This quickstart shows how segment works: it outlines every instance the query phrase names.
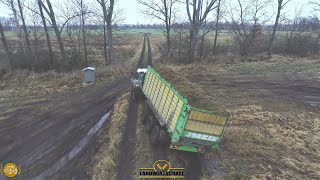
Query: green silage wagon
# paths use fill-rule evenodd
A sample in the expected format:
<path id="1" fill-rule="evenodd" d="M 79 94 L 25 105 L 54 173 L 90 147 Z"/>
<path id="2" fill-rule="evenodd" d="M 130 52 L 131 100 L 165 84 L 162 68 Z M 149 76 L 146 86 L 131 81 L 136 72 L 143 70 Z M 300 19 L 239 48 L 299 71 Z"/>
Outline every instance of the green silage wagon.
<path id="1" fill-rule="evenodd" d="M 142 83 L 142 91 L 145 97 L 146 106 L 145 104 L 144 118 L 145 126 L 148 132 L 151 132 L 151 141 L 154 143 L 158 143 L 159 141 L 167 138 L 170 143 L 170 148 L 184 151 L 197 152 L 203 153 L 207 149 L 217 148 L 222 140 L 228 120 L 228 116 L 224 114 L 220 114 L 196 108 L 188 104 L 188 100 L 181 95 L 164 79 L 152 67 L 148 66 L 147 71 L 144 71 L 143 79 L 141 79 Z"/>

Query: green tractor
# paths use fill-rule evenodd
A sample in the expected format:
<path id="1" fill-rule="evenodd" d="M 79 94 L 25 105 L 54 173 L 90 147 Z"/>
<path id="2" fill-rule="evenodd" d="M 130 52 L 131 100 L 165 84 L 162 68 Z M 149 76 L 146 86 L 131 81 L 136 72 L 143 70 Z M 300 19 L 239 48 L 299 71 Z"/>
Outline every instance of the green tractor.
<path id="1" fill-rule="evenodd" d="M 133 101 L 136 101 L 142 98 L 143 97 L 142 88 L 145 76 L 147 72 L 147 69 L 141 68 L 139 68 L 136 73 L 132 73 L 134 77 L 131 80 L 131 97 Z"/>

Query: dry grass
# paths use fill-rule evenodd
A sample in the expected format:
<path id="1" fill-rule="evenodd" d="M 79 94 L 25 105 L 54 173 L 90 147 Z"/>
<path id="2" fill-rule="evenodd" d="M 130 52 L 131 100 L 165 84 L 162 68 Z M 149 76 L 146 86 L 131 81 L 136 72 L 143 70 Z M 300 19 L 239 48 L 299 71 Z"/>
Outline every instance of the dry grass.
<path id="1" fill-rule="evenodd" d="M 320 151 L 320 122 L 315 113 L 306 113 L 299 116 L 292 115 L 287 117 L 279 113 L 271 112 L 263 110 L 260 106 L 245 106 L 231 111 L 232 115 L 229 122 L 230 126 L 225 135 L 225 139 L 222 148 L 221 155 L 224 159 L 224 163 L 229 165 L 225 169 L 229 177 L 238 176 L 242 178 L 263 179 L 270 178 L 285 179 L 298 178 L 296 179 L 316 178 L 320 178 L 320 159 L 319 155 Z"/>
<path id="2" fill-rule="evenodd" d="M 222 112 L 224 111 L 224 108 L 222 104 L 215 103 L 215 101 L 198 85 L 194 83 L 192 83 L 185 77 L 180 73 L 171 69 L 169 69 L 164 66 L 156 66 L 156 71 L 175 88 L 181 95 L 188 99 L 188 103 L 195 107 L 213 111 Z"/>
<path id="3" fill-rule="evenodd" d="M 288 57 L 273 55 L 271 59 L 266 60 L 257 58 L 251 59 L 254 62 L 240 62 L 243 61 L 248 61 L 248 59 L 244 59 L 238 58 L 233 57 L 231 64 L 227 62 L 222 60 L 222 61 L 213 63 L 209 62 L 203 63 L 196 63 L 188 65 L 174 65 L 166 66 L 177 72 L 186 76 L 190 76 L 194 75 L 203 77 L 208 74 L 212 76 L 229 77 L 236 77 L 240 79 L 246 78 L 259 77 L 267 78 L 269 79 L 290 78 L 289 75 L 295 77 L 299 76 L 305 78 L 314 78 L 320 81 L 320 63 L 319 58 L 306 58 Z"/>
<path id="4" fill-rule="evenodd" d="M 226 132 L 221 148 L 211 153 L 206 153 L 207 165 L 203 179 L 320 179 L 320 114 L 314 111 L 298 105 L 291 105 L 296 103 L 295 99 L 278 98 L 269 99 L 275 95 L 272 90 L 277 90 L 277 87 L 269 86 L 251 90 L 250 83 L 245 91 L 236 86 L 233 86 L 232 82 L 279 82 L 289 83 L 297 79 L 303 82 L 316 82 L 320 80 L 319 67 L 319 60 L 300 59 L 275 56 L 267 62 L 259 62 L 228 64 L 200 64 L 184 66 L 172 66 L 169 68 L 186 78 L 193 79 L 197 86 L 202 87 L 213 98 L 212 107 L 218 102 L 225 105 L 232 116 L 229 121 L 229 126 Z M 222 176 L 217 176 L 215 173 L 217 167 L 216 163 L 211 163 L 214 159 L 220 161 L 218 168 L 224 172 Z"/>
<path id="5" fill-rule="evenodd" d="M 92 168 L 93 174 L 92 179 L 102 180 L 107 179 L 115 179 L 117 172 L 117 165 L 118 167 L 117 161 L 120 154 L 119 149 L 120 145 L 122 141 L 126 122 L 127 122 L 127 112 L 129 107 L 129 103 L 130 93 L 127 93 L 118 98 L 114 106 L 114 110 L 113 114 L 111 118 L 110 127 L 108 136 L 110 140 L 109 143 L 105 143 L 98 153 L 96 158 L 97 164 Z"/>
<path id="6" fill-rule="evenodd" d="M 17 97 L 34 96 L 45 95 L 50 93 L 59 92 L 63 92 L 67 91 L 71 89 L 76 89 L 89 86 L 93 86 L 101 84 L 106 82 L 111 81 L 116 78 L 122 76 L 129 74 L 129 69 L 131 61 L 120 66 L 114 66 L 98 67 L 96 70 L 96 82 L 89 84 L 84 82 L 83 72 L 81 70 L 75 71 L 68 73 L 59 73 L 51 71 L 44 73 L 36 73 L 28 71 L 16 71 L 13 73 L 9 73 L 4 76 L 1 81 L 0 88 L 0 97 Z"/>

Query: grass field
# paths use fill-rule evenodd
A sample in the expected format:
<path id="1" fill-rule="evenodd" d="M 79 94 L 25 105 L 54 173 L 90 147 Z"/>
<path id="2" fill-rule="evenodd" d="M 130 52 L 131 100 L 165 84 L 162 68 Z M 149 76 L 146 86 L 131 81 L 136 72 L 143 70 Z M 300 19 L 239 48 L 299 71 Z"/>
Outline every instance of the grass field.
<path id="1" fill-rule="evenodd" d="M 212 98 L 211 106 L 215 108 L 218 104 L 231 113 L 228 129 L 220 149 L 211 153 L 206 154 L 207 167 L 204 174 L 204 179 L 292 179 L 318 179 L 320 175 L 320 158 L 319 154 L 320 144 L 320 136 L 319 132 L 320 122 L 319 106 L 309 104 L 307 98 L 313 98 L 313 101 L 319 101 L 320 93 L 318 84 L 320 83 L 320 61 L 300 58 L 291 58 L 275 56 L 267 62 L 238 63 L 229 65 L 222 65 L 176 66 L 170 67 L 177 72 L 176 76 L 183 76 L 199 86 Z"/>

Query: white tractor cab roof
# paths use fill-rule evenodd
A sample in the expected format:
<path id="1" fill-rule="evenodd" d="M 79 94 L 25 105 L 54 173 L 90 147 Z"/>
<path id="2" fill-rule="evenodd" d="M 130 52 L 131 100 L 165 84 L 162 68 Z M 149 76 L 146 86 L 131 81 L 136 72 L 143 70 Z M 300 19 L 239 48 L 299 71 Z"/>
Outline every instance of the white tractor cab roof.
<path id="1" fill-rule="evenodd" d="M 137 72 L 140 73 L 147 73 L 147 69 L 145 68 L 138 68 Z"/>

